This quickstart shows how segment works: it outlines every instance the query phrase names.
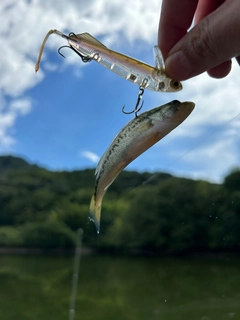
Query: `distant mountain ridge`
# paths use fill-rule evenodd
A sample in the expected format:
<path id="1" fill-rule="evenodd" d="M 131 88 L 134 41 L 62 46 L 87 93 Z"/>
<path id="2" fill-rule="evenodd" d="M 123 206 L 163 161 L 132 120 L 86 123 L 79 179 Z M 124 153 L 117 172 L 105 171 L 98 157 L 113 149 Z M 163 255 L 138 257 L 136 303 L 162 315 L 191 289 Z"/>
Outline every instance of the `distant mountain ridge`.
<path id="1" fill-rule="evenodd" d="M 10 155 L 3 155 L 5 156 L 0 156 L 0 171 L 6 170 L 23 169 L 28 169 L 31 167 L 37 167 L 36 165 L 32 165 L 25 160 L 19 157 L 14 156 Z"/>

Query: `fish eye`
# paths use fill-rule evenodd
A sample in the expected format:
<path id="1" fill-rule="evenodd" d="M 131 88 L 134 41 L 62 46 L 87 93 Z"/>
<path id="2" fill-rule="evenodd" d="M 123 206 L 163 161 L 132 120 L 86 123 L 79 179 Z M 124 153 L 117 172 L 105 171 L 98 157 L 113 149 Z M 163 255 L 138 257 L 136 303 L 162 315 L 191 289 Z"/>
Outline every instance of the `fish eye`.
<path id="1" fill-rule="evenodd" d="M 180 82 L 175 80 L 171 80 L 170 85 L 171 87 L 175 89 L 179 89 L 181 87 L 181 83 Z"/>

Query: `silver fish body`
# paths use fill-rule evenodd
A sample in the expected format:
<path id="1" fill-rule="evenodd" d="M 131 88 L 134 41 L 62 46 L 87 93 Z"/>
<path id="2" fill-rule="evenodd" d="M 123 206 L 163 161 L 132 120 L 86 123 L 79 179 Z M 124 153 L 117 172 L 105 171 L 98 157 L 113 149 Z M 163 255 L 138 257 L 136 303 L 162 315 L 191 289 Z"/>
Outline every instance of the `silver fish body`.
<path id="1" fill-rule="evenodd" d="M 71 33 L 68 36 L 57 30 L 53 29 L 48 32 L 44 40 L 40 50 L 38 59 L 35 70 L 37 71 L 39 68 L 41 58 L 44 47 L 49 35 L 54 33 L 67 40 L 70 47 L 78 54 L 79 54 L 84 62 L 94 60 L 115 73 L 145 89 L 145 88 L 156 91 L 163 92 L 176 92 L 182 90 L 182 84 L 178 81 L 173 80 L 167 76 L 165 69 L 164 61 L 160 50 L 156 45 L 154 49 L 155 67 L 149 65 L 143 62 L 108 48 L 94 37 L 88 33 L 77 34 Z"/>
<path id="2" fill-rule="evenodd" d="M 131 120 L 116 136 L 101 158 L 96 169 L 96 177 L 95 188 L 90 205 L 90 214 L 89 218 L 94 221 L 98 233 L 100 229 L 100 220 L 102 200 L 108 188 L 124 168 L 135 159 L 174 129 L 186 119 L 195 107 L 194 102 L 180 102 L 174 99 L 174 101 L 150 110 L 143 113 Z"/>

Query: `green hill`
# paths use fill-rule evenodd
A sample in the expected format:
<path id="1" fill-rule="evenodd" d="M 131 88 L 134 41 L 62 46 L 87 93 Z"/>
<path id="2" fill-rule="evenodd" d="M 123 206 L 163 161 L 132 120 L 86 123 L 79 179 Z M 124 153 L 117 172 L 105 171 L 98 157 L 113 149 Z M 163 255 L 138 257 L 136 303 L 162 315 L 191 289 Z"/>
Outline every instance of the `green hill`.
<path id="1" fill-rule="evenodd" d="M 62 248 L 73 247 L 75 240 L 75 231 L 80 227 L 84 229 L 84 245 L 103 250 L 153 250 L 158 252 L 179 253 L 192 251 L 231 250 L 240 250 L 240 170 L 236 169 L 226 177 L 222 185 L 212 184 L 206 181 L 199 181 L 183 178 L 178 178 L 166 173 L 158 173 L 154 174 L 123 171 L 109 189 L 103 201 L 101 224 L 101 232 L 97 236 L 94 224 L 88 221 L 89 204 L 94 188 L 95 178 L 93 169 L 55 172 L 30 164 L 23 159 L 11 156 L 1 156 L 0 161 L 0 247 L 13 247 L 17 246 L 51 248 Z"/>

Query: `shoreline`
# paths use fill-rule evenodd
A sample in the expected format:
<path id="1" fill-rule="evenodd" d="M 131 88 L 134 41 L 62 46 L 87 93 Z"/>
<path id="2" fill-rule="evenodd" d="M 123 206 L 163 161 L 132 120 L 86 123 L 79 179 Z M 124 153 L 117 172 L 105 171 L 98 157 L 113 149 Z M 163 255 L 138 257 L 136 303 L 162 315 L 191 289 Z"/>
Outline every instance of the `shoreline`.
<path id="1" fill-rule="evenodd" d="M 34 248 L 0 248 L 0 255 L 8 254 L 11 255 L 39 255 L 44 254 L 49 255 L 47 254 L 58 255 L 71 255 L 75 254 L 76 250 L 76 248 L 68 249 L 58 248 L 54 249 Z M 96 252 L 92 249 L 87 247 L 82 247 L 81 250 L 81 254 L 86 255 L 92 254 Z"/>
<path id="2" fill-rule="evenodd" d="M 196 259 L 194 258 L 212 259 L 216 259 L 225 257 L 230 258 L 240 258 L 240 251 L 205 251 L 207 252 L 199 251 L 200 252 L 195 251 L 182 253 L 171 253 L 141 250 L 117 251 L 107 250 L 101 251 L 88 247 L 81 247 L 81 255 L 92 255 L 96 254 L 118 256 L 143 256 L 147 257 L 178 258 L 180 259 L 185 258 L 189 258 Z M 76 255 L 76 248 L 71 248 L 67 249 L 61 248 L 54 248 L 50 249 L 42 248 L 23 248 L 25 247 L 17 248 L 0 248 L 0 256 L 3 255 Z"/>

